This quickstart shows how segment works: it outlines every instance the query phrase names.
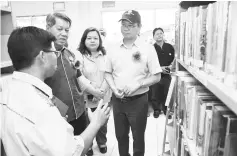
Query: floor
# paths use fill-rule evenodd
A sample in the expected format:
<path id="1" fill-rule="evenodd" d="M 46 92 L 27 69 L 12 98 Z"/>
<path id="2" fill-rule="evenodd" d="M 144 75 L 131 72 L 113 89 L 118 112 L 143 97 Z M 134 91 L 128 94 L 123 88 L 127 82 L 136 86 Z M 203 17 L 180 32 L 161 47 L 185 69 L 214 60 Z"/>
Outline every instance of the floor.
<path id="1" fill-rule="evenodd" d="M 157 156 L 161 155 L 162 151 L 163 137 L 165 125 L 165 115 L 163 114 L 160 115 L 158 119 L 157 117 L 156 120 L 153 116 L 153 112 L 152 108 L 149 108 L 149 112 L 150 116 L 148 118 L 147 122 L 147 126 L 145 136 L 145 141 L 146 145 L 145 156 Z M 111 115 L 108 122 L 108 131 L 107 136 L 108 140 L 107 144 L 108 150 L 106 154 L 101 154 L 95 141 L 94 139 L 93 146 L 94 156 L 119 156 L 117 142 L 115 135 L 114 126 L 114 124 L 113 115 L 111 111 Z M 132 156 L 132 135 L 130 132 L 130 147 L 129 151 Z"/>

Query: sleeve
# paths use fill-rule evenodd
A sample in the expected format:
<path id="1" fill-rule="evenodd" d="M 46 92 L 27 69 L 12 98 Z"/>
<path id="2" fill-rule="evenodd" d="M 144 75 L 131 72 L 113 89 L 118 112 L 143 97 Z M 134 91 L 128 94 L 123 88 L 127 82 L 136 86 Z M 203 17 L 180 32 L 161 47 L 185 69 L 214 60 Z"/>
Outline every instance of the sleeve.
<path id="1" fill-rule="evenodd" d="M 111 53 L 110 51 L 110 53 L 106 55 L 105 68 L 105 72 L 112 73 L 113 70 L 112 65 L 112 59 L 111 55 L 112 57 Z"/>
<path id="2" fill-rule="evenodd" d="M 150 45 L 152 46 L 149 46 L 149 50 L 150 49 L 148 53 L 148 68 L 150 73 L 154 75 L 154 74 L 161 73 L 162 71 L 162 69 L 161 69 L 157 54 L 155 50 L 154 46 Z"/>
<path id="3" fill-rule="evenodd" d="M 58 111 L 52 111 L 52 109 L 58 109 L 55 107 L 50 107 L 51 111 L 49 112 L 46 111 L 45 115 L 40 117 L 34 126 L 32 126 L 31 130 L 30 128 L 27 134 L 25 134 L 24 141 L 31 155 L 40 156 L 40 155 L 47 156 L 80 156 L 84 148 L 84 143 L 83 139 L 79 136 L 75 137 L 73 133 L 73 128 L 66 121 L 66 120 L 61 117 Z"/>
<path id="4" fill-rule="evenodd" d="M 170 44 L 171 56 L 172 57 L 171 60 L 170 65 L 173 61 L 175 56 L 175 51 L 173 46 L 171 45 Z"/>
<path id="5" fill-rule="evenodd" d="M 82 91 L 86 90 L 86 89 L 90 84 L 91 86 L 91 81 L 87 79 L 84 75 L 81 75 L 78 79 L 79 84 L 82 90 Z"/>

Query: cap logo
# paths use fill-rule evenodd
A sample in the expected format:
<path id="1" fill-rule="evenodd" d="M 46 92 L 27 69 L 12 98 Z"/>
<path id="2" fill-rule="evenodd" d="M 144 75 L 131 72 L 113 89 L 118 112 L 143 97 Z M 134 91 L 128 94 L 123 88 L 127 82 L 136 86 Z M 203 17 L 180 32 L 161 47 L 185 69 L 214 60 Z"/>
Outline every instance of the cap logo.
<path id="1" fill-rule="evenodd" d="M 125 14 L 128 14 L 131 15 L 129 14 L 134 15 L 132 12 L 132 10 L 128 10 L 130 11 L 125 12 Z"/>

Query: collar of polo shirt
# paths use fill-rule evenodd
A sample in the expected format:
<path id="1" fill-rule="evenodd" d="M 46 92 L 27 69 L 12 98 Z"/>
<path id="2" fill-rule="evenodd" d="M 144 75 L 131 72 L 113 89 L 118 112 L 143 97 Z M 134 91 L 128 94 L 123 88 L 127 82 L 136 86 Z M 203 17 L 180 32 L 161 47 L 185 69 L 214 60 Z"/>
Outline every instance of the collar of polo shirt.
<path id="1" fill-rule="evenodd" d="M 141 40 L 138 36 L 137 38 L 133 44 L 134 45 L 137 47 L 139 47 L 139 46 L 141 42 Z M 122 39 L 119 43 L 120 47 L 122 46 L 126 47 L 124 44 L 123 40 Z"/>

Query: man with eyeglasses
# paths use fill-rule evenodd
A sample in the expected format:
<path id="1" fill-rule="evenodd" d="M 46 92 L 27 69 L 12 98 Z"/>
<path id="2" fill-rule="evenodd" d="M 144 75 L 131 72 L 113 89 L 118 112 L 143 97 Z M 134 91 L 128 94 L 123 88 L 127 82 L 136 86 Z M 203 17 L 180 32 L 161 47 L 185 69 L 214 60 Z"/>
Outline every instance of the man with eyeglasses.
<path id="1" fill-rule="evenodd" d="M 108 120 L 110 109 L 107 104 L 102 107 L 102 101 L 98 106 L 92 118 L 89 126 L 80 135 L 74 136 L 73 131 L 73 127 L 65 121 L 52 99 L 53 99 L 52 89 L 44 83 L 45 79 L 52 76 L 57 69 L 57 56 L 59 53 L 55 50 L 54 45 L 55 38 L 51 33 L 39 28 L 30 26 L 28 27 L 18 28 L 13 31 L 10 36 L 7 44 L 8 48 L 8 52 L 13 64 L 15 70 L 11 76 L 1 84 L 2 89 L 0 103 L 2 105 L 1 118 L 2 123 L 1 126 L 1 134 L 3 145 L 8 156 L 27 156 L 31 155 L 40 156 L 80 156 L 85 154 L 92 143 L 94 137 L 102 125 Z"/>
<path id="2" fill-rule="evenodd" d="M 119 152 L 120 156 L 129 156 L 129 131 L 131 127 L 133 137 L 133 156 L 144 156 L 145 150 L 145 142 L 144 138 L 147 120 L 148 104 L 148 97 L 147 93 L 150 85 L 157 83 L 160 79 L 161 71 L 162 73 L 154 47 L 140 40 L 138 36 L 142 25 L 140 14 L 134 10 L 129 10 L 124 13 L 119 21 L 121 21 L 121 32 L 123 36 L 123 41 L 108 48 L 108 57 L 106 69 L 106 79 L 113 92 L 112 102 L 113 106 L 115 129 L 116 137 L 118 142 Z"/>
<path id="3" fill-rule="evenodd" d="M 71 25 L 72 21 L 69 17 L 62 13 L 56 13 L 47 15 L 46 21 L 47 25 L 46 26 L 47 31 L 51 32 L 56 38 L 54 43 L 56 50 L 60 52 L 60 56 L 58 57 L 57 62 L 58 69 L 52 77 L 46 79 L 45 82 L 47 84 L 52 88 L 53 94 L 68 106 L 67 117 L 68 115 L 67 121 L 73 126 L 75 135 L 80 135 L 86 128 L 88 124 L 88 119 L 84 100 L 83 95 L 84 90 L 88 91 L 96 97 L 101 98 L 103 97 L 104 93 L 98 89 L 94 88 L 90 83 L 90 81 L 85 78 L 81 73 L 79 69 L 80 64 L 76 59 L 75 54 L 67 48 L 69 32 Z"/>

